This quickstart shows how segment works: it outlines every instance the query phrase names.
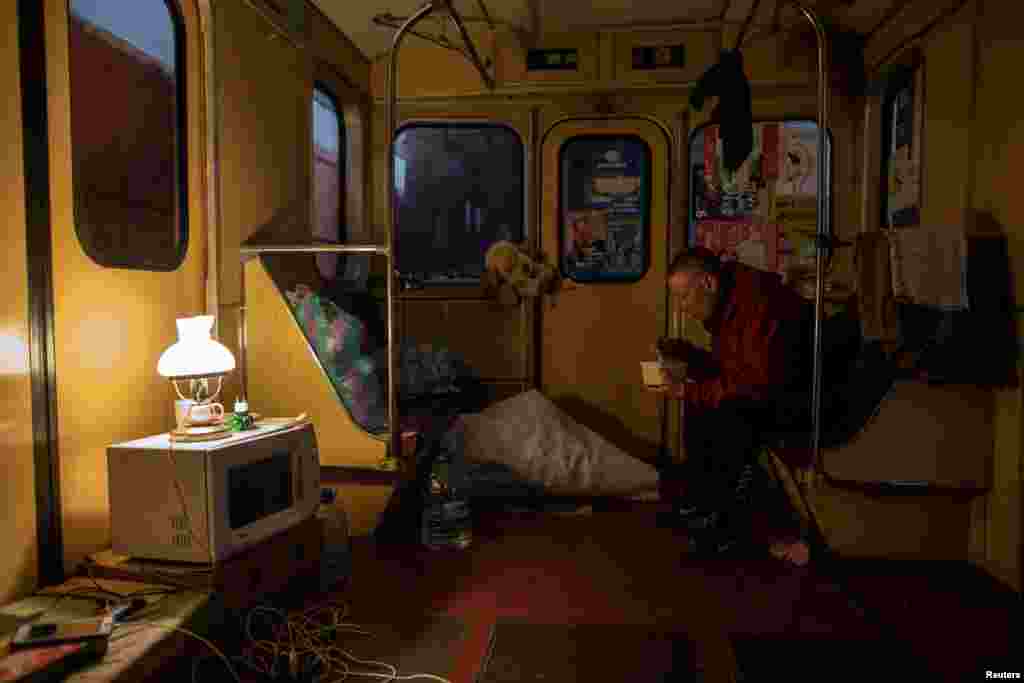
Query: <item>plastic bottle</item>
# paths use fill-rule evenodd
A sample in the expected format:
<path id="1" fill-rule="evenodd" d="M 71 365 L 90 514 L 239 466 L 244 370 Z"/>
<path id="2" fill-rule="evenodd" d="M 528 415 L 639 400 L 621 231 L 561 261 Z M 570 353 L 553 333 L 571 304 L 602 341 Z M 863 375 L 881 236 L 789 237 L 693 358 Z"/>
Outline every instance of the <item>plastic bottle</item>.
<path id="1" fill-rule="evenodd" d="M 336 499 L 336 493 L 333 488 L 325 487 L 321 489 L 320 504 L 316 515 L 323 521 L 323 544 L 321 556 L 320 587 L 321 591 L 326 591 L 351 575 L 351 559 L 348 521 L 343 507 Z"/>
<path id="2" fill-rule="evenodd" d="M 468 548 L 472 542 L 472 521 L 468 498 L 462 495 L 452 484 L 450 468 L 450 457 L 446 452 L 441 451 L 436 454 L 424 496 L 424 506 L 421 524 L 421 543 L 432 550 Z"/>

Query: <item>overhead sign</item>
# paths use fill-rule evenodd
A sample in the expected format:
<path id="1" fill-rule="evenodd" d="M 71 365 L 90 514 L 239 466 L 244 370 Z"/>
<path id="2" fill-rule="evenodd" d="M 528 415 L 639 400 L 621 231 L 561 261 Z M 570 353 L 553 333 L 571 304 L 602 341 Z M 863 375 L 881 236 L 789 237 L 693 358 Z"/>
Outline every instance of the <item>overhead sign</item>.
<path id="1" fill-rule="evenodd" d="M 552 70 L 578 70 L 578 49 L 571 49 L 531 49 L 527 51 L 527 71 Z"/>
<path id="2" fill-rule="evenodd" d="M 634 47 L 632 51 L 632 70 L 649 70 L 665 68 L 682 68 L 685 63 L 685 49 L 683 44 L 676 45 L 646 46 Z"/>

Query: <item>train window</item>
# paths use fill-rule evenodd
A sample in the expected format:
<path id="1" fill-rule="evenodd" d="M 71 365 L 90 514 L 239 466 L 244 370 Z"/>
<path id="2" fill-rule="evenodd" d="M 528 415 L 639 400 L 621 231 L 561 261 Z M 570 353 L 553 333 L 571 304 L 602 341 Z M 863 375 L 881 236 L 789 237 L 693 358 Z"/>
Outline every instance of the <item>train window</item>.
<path id="1" fill-rule="evenodd" d="M 399 130 L 394 144 L 397 251 L 397 268 L 403 275 L 427 284 L 477 284 L 482 274 L 485 251 L 496 241 L 520 241 L 525 239 L 524 202 L 524 146 L 517 132 L 506 126 L 494 124 L 439 122 L 410 123 Z"/>
<path id="2" fill-rule="evenodd" d="M 636 135 L 579 135 L 569 139 L 560 147 L 560 267 L 565 276 L 580 282 L 634 282 L 642 279 L 649 266 L 649 236 L 651 153 L 645 141 Z"/>
<path id="3" fill-rule="evenodd" d="M 176 6 L 169 0 L 69 0 L 69 53 L 71 126 L 75 229 L 84 251 L 97 263 L 106 267 L 167 271 L 176 269 L 185 257 L 187 242 L 183 24 Z"/>
<path id="4" fill-rule="evenodd" d="M 314 87 L 312 104 L 313 182 L 313 237 L 318 240 L 339 242 L 346 238 L 342 230 L 342 214 L 345 180 L 345 131 L 340 109 L 335 98 L 325 86 L 319 83 Z M 339 257 L 335 254 L 318 254 L 317 264 L 324 277 L 331 279 L 336 275 Z"/>
<path id="5" fill-rule="evenodd" d="M 818 127 L 813 120 L 778 120 L 754 122 L 754 145 L 748 158 L 733 174 L 724 168 L 718 124 L 699 126 L 690 137 L 690 199 L 689 244 L 707 247 L 729 260 L 738 260 L 756 268 L 785 275 L 798 284 L 813 276 L 816 250 Z M 825 167 L 830 168 L 831 138 L 826 134 Z M 828 187 L 826 200 L 831 211 L 831 191 Z"/>

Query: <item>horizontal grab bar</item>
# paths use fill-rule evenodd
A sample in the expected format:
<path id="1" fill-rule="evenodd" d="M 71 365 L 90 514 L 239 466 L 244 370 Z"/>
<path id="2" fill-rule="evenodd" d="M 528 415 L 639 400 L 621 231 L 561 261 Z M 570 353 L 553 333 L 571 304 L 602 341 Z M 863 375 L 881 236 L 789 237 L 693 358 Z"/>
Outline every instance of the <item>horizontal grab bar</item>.
<path id="1" fill-rule="evenodd" d="M 373 254 L 388 255 L 390 251 L 387 246 L 379 245 L 351 245 L 333 244 L 311 245 L 294 244 L 292 245 L 277 245 L 243 246 L 239 250 L 242 256 L 252 256 L 270 253 L 330 253 L 353 254 Z"/>

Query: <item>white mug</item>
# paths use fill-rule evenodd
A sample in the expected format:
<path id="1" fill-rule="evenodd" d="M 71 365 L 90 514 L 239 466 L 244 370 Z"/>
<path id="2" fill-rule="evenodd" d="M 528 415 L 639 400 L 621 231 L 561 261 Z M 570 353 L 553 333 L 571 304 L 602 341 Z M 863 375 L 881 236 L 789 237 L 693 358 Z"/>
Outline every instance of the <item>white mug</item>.
<path id="1" fill-rule="evenodd" d="M 222 403 L 199 404 L 191 400 L 176 400 L 175 405 L 175 417 L 179 428 L 197 424 L 208 424 L 218 422 L 223 418 L 225 412 Z"/>

